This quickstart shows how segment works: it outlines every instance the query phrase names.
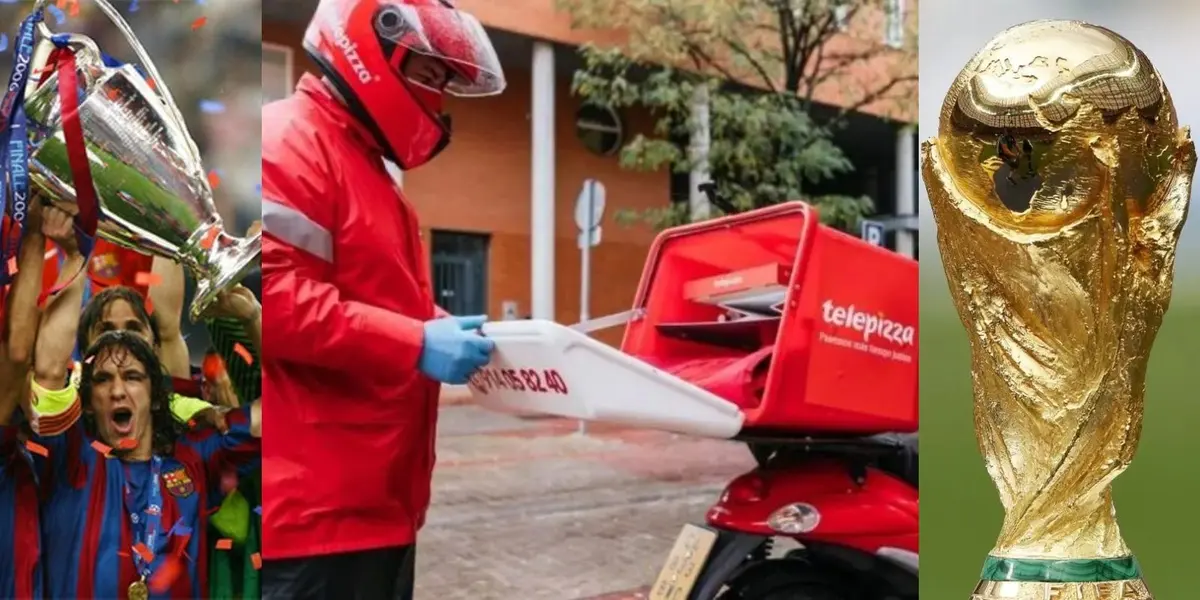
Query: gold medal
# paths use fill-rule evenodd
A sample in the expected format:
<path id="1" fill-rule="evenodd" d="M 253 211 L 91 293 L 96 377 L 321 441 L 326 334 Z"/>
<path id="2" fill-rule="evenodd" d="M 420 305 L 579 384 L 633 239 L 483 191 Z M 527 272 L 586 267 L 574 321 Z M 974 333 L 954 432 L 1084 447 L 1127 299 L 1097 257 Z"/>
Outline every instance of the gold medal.
<path id="1" fill-rule="evenodd" d="M 149 600 L 149 590 L 144 578 L 131 584 L 128 588 L 128 600 Z"/>

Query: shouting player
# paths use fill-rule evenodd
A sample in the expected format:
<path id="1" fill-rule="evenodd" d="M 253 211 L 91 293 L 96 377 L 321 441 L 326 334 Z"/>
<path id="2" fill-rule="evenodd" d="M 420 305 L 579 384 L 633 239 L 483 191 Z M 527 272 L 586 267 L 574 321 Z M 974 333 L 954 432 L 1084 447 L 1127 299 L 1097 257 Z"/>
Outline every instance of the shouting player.
<path id="1" fill-rule="evenodd" d="M 47 451 L 44 458 L 35 457 L 35 463 L 50 480 L 41 484 L 49 493 L 43 505 L 44 566 L 51 598 L 108 597 L 147 598 L 150 592 L 175 597 L 207 598 L 206 565 L 206 518 L 220 498 L 218 475 L 226 464 L 253 464 L 259 459 L 259 401 L 227 415 L 229 427 L 224 435 L 214 431 L 187 434 L 170 412 L 171 388 L 154 349 L 140 336 L 126 331 L 102 333 L 84 355 L 80 392 L 85 417 L 62 434 L 34 438 Z"/>
<path id="2" fill-rule="evenodd" d="M 477 333 L 484 317 L 453 318 L 436 310 L 416 215 L 385 167 L 385 159 L 406 170 L 422 166 L 446 148 L 450 140 L 450 119 L 443 112 L 444 95 L 481 96 L 500 93 L 506 84 L 493 47 L 480 22 L 443 0 L 322 0 L 306 33 L 305 46 L 325 77 L 303 76 L 293 96 L 263 108 L 263 274 L 264 332 L 271 346 L 264 356 L 264 383 L 274 431 L 287 432 L 267 439 L 263 459 L 263 592 L 265 598 L 411 598 L 413 547 L 429 502 L 440 383 L 462 384 L 489 359 L 493 343 Z"/>
<path id="3" fill-rule="evenodd" d="M 199 390 L 192 389 L 187 351 L 179 326 L 182 313 L 184 277 L 181 266 L 164 258 L 154 258 L 152 273 L 159 281 L 149 292 L 157 309 L 152 317 L 147 307 L 147 300 L 135 289 L 119 285 L 108 287 L 91 298 L 81 312 L 84 287 L 90 283 L 84 276 L 68 282 L 78 268 L 63 269 L 59 282 L 66 285 L 48 304 L 38 337 L 35 355 L 33 390 L 38 404 L 34 430 L 46 435 L 54 435 L 72 424 L 81 411 L 76 392 L 80 370 L 77 364 L 70 370 L 72 352 L 85 350 L 101 332 L 113 330 L 128 330 L 142 337 L 156 349 L 178 393 L 172 396 L 172 411 L 181 422 L 192 421 L 224 427 L 220 411 L 198 398 Z M 44 220 L 48 237 L 55 242 L 69 264 L 79 260 L 74 227 L 75 205 L 48 205 Z M 237 316 L 247 322 L 258 319 L 257 314 Z"/>

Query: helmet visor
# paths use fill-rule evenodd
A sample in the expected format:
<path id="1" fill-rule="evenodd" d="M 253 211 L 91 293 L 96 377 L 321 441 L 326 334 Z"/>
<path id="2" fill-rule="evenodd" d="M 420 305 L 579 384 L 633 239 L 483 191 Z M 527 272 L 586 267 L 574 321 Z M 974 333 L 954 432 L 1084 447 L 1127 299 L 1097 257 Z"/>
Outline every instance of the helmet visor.
<path id="1" fill-rule="evenodd" d="M 391 4 L 380 11 L 376 19 L 376 31 L 381 37 L 416 53 L 441 60 L 449 68 L 450 76 L 444 87 L 444 92 L 461 97 L 488 96 L 498 94 L 505 89 L 506 83 L 496 52 L 485 29 L 475 17 L 462 11 L 442 6 L 418 6 Z"/>

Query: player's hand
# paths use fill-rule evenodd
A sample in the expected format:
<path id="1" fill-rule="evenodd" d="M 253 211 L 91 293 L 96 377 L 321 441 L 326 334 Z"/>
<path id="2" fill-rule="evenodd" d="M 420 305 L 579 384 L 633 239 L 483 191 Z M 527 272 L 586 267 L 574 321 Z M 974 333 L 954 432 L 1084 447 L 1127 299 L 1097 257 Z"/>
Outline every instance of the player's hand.
<path id="1" fill-rule="evenodd" d="M 211 427 L 222 433 L 227 433 L 229 428 L 224 415 L 231 410 L 227 408 L 214 406 L 200 411 L 193 416 L 192 420 L 197 428 Z"/>
<path id="2" fill-rule="evenodd" d="M 480 335 L 480 329 L 487 319 L 486 315 L 469 317 L 447 317 L 426 322 L 424 326 L 424 342 L 418 365 L 419 370 L 427 376 L 439 382 L 459 385 L 465 384 L 478 369 L 488 363 L 495 346 L 493 341 Z"/>
<path id="3" fill-rule="evenodd" d="M 204 383 L 205 397 L 206 401 L 217 406 L 225 408 L 238 408 L 240 403 L 228 373 L 223 370 L 212 380 L 206 380 Z"/>
<path id="4" fill-rule="evenodd" d="M 75 232 L 75 218 L 78 214 L 78 206 L 72 203 L 46 203 L 42 208 L 42 218 L 41 231 L 46 237 L 54 242 L 66 255 L 74 255 L 80 253 Z M 43 204 L 40 199 L 30 204 Z"/>
<path id="5" fill-rule="evenodd" d="M 237 286 L 218 295 L 216 300 L 201 316 L 206 319 L 217 318 L 233 318 L 243 323 L 252 323 L 260 318 L 262 307 L 252 291 L 241 285 Z"/>

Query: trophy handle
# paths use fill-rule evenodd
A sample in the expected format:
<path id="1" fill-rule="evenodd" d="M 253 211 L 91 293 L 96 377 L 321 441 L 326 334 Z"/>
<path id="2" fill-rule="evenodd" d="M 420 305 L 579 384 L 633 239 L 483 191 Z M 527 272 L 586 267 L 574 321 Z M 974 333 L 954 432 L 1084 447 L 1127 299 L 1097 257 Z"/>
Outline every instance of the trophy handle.
<path id="1" fill-rule="evenodd" d="M 158 72 L 154 63 L 128 24 L 117 10 L 106 0 L 92 0 L 100 9 L 108 19 L 122 34 L 146 72 L 157 84 L 154 89 L 162 97 L 169 116 L 175 120 L 180 129 L 185 135 L 188 145 L 194 156 L 199 157 L 200 153 L 172 96 L 165 82 Z M 103 62 L 102 55 L 96 43 L 85 36 L 71 35 L 71 42 L 81 44 L 88 52 L 92 52 L 97 62 Z M 47 40 L 55 35 L 43 19 L 37 26 L 38 33 Z M 51 0 L 36 0 L 32 12 L 45 11 Z"/>

